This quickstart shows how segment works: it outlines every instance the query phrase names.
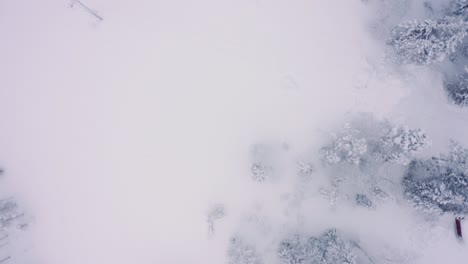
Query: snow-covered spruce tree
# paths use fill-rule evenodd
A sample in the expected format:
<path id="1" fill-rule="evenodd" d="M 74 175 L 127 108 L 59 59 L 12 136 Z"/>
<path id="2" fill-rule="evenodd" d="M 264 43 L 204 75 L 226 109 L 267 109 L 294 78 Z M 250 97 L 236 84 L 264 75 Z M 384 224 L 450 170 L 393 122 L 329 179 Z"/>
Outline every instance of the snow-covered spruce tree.
<path id="1" fill-rule="evenodd" d="M 398 127 L 392 127 L 382 139 L 382 147 L 380 151 L 380 154 L 384 161 L 398 163 L 403 165 L 407 165 L 415 154 L 419 153 L 422 149 L 428 145 L 428 139 L 425 133 L 420 129 L 411 129 L 404 126 Z"/>
<path id="2" fill-rule="evenodd" d="M 439 214 L 446 213 L 451 213 L 457 216 L 462 216 L 468 214 L 468 177 L 466 164 L 468 153 L 466 149 L 462 152 L 452 152 L 447 156 L 443 156 L 439 158 L 434 157 L 428 160 L 415 160 L 411 162 L 403 179 L 402 183 L 404 187 L 405 195 L 415 207 L 428 213 L 435 213 Z"/>
<path id="3" fill-rule="evenodd" d="M 420 65 L 443 61 L 449 55 L 454 52 L 456 47 L 461 43 L 467 34 L 468 24 L 462 20 L 452 17 L 447 17 L 441 20 L 430 20 L 428 19 L 419 21 L 415 20 L 407 21 L 395 27 L 392 31 L 392 35 L 389 43 L 392 47 L 399 62 L 405 64 L 420 64 Z"/>
<path id="4" fill-rule="evenodd" d="M 352 264 L 356 263 L 356 257 L 349 242 L 345 240 L 338 234 L 336 230 L 333 229 L 326 232 L 318 238 L 300 235 L 295 235 L 280 242 L 278 249 L 278 256 L 283 264 Z"/>
<path id="5" fill-rule="evenodd" d="M 468 106 L 468 73 L 464 73 L 456 76 L 454 79 L 450 80 L 446 80 L 444 83 L 445 88 L 448 94 L 449 99 L 454 103 L 461 106 Z"/>
<path id="6" fill-rule="evenodd" d="M 330 145 L 324 146 L 321 150 L 322 156 L 325 162 L 332 165 L 341 162 L 346 162 L 350 164 L 358 165 L 361 161 L 362 156 L 367 152 L 367 141 L 363 136 L 360 130 L 353 128 L 352 129 L 350 124 L 345 124 L 343 130 L 337 133 L 332 133 L 332 141 Z"/>
<path id="7" fill-rule="evenodd" d="M 260 257 L 253 246 L 244 242 L 241 238 L 235 237 L 230 239 L 227 251 L 227 264 L 259 264 L 263 263 Z"/>

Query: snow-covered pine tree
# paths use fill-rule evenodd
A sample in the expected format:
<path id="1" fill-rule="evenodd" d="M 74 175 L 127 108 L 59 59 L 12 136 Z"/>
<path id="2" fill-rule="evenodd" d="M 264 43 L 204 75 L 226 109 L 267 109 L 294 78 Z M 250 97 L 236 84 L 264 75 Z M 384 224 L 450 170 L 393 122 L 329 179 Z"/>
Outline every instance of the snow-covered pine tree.
<path id="1" fill-rule="evenodd" d="M 468 176 L 465 170 L 460 167 L 457 163 L 441 158 L 433 158 L 429 160 L 413 160 L 410 164 L 402 182 L 406 196 L 415 207 L 429 213 L 451 213 L 455 215 L 466 215 L 468 212 Z"/>
<path id="2" fill-rule="evenodd" d="M 282 264 L 334 264 L 338 263 L 343 264 L 352 264 L 356 263 L 356 257 L 349 242 L 345 240 L 339 235 L 335 229 L 332 229 L 327 231 L 318 238 L 300 235 L 295 235 L 280 242 L 278 250 L 278 255 Z"/>
<path id="3" fill-rule="evenodd" d="M 450 213 L 455 216 L 456 230 L 457 236 L 461 239 L 462 233 L 460 221 L 468 214 L 468 149 L 462 147 L 459 143 L 452 141 L 448 155 L 442 155 L 438 158 L 433 157 L 431 160 L 416 160 L 412 161 L 403 180 L 403 184 L 406 196 L 415 207 L 428 213 L 438 213 L 436 214 Z"/>
<path id="4" fill-rule="evenodd" d="M 461 106 L 468 106 L 468 73 L 464 73 L 456 76 L 454 79 L 450 80 L 446 80 L 444 83 L 445 88 L 448 94 L 449 99 L 454 103 Z"/>
<path id="5" fill-rule="evenodd" d="M 403 126 L 398 126 L 396 127 L 392 127 L 382 139 L 382 143 L 383 142 L 380 154 L 384 160 L 384 161 L 398 163 L 403 165 L 407 165 L 415 154 L 419 153 L 422 149 L 428 145 L 428 138 L 424 132 L 420 129 L 411 129 L 407 127 Z"/>
<path id="6" fill-rule="evenodd" d="M 323 245 L 323 255 L 322 264 L 333 264 L 337 263 L 348 264 L 352 264 L 356 263 L 356 255 L 353 253 L 351 244 L 338 235 L 337 231 L 334 229 L 328 231 L 320 237 Z"/>
<path id="7" fill-rule="evenodd" d="M 263 263 L 260 257 L 253 246 L 245 242 L 239 237 L 232 237 L 229 242 L 227 253 L 228 264 L 259 264 Z"/>
<path id="8" fill-rule="evenodd" d="M 321 243 L 319 239 L 314 237 L 308 237 L 299 235 L 295 235 L 291 237 L 280 242 L 278 250 L 278 255 L 280 259 L 282 264 L 312 264 L 319 263 L 322 255 L 322 247 Z"/>
<path id="9" fill-rule="evenodd" d="M 358 165 L 361 161 L 362 156 L 367 152 L 367 142 L 358 129 L 352 128 L 350 124 L 345 124 L 344 129 L 338 133 L 332 134 L 333 139 L 330 145 L 325 146 L 321 150 L 322 156 L 325 162 L 331 165 L 341 162 L 346 162 L 350 164 Z"/>
<path id="10" fill-rule="evenodd" d="M 400 63 L 407 64 L 428 64 L 443 61 L 449 55 L 454 52 L 457 45 L 461 43 L 467 34 L 468 24 L 462 20 L 454 17 L 447 17 L 441 20 L 415 20 L 407 21 L 395 27 L 392 31 L 392 36 L 388 43 L 393 47 L 394 52 Z"/>

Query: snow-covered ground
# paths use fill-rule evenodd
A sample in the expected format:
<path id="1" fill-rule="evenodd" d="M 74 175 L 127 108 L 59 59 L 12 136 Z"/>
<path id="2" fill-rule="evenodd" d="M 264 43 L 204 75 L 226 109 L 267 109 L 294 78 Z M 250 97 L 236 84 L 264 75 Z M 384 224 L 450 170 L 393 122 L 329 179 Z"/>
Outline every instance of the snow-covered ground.
<path id="1" fill-rule="evenodd" d="M 78 7 L 70 9 L 67 1 L 0 0 L 0 132 L 0 166 L 6 170 L 3 182 L 28 214 L 34 217 L 31 225 L 8 244 L 17 264 L 190 263 L 224 263 L 229 238 L 236 234 L 252 241 L 267 263 L 279 263 L 275 256 L 276 244 L 284 235 L 299 231 L 317 235 L 329 228 L 337 228 L 359 244 L 368 255 L 360 258 L 378 263 L 463 263 L 468 257 L 467 246 L 455 238 L 453 217 L 445 216 L 428 219 L 409 205 L 400 195 L 371 210 L 342 203 L 334 206 L 319 193 L 326 184 L 327 170 L 320 167 L 318 152 L 331 132 L 358 113 L 367 112 L 380 119 L 386 118 L 395 123 L 424 129 L 433 143 L 419 155 L 426 158 L 446 151 L 450 138 L 468 146 L 468 110 L 449 104 L 442 86 L 442 77 L 431 67 L 393 65 L 385 62 L 385 23 L 393 24 L 408 1 L 351 1 L 347 0 L 283 1 L 278 0 L 202 1 L 134 1 L 82 0 L 105 18 L 101 23 Z M 251 181 L 248 148 L 259 141 L 281 145 L 285 172 L 265 184 Z M 291 176 L 291 166 L 298 159 L 312 161 L 316 170 L 307 184 Z M 220 203 L 225 206 L 225 216 L 214 222 L 214 233 L 208 233 L 206 214 L 210 207 Z M 407 17 L 420 17 L 419 0 L 414 2 Z M 402 177 L 390 167 L 380 173 Z"/>

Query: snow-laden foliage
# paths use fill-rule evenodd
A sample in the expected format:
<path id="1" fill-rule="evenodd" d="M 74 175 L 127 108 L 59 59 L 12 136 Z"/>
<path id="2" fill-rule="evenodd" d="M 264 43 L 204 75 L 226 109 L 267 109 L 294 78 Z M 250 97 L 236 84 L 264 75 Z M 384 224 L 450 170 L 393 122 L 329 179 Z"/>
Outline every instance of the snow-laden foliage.
<path id="1" fill-rule="evenodd" d="M 299 161 L 297 162 L 298 166 L 298 174 L 301 180 L 310 180 L 315 169 L 312 163 L 303 161 Z"/>
<path id="2" fill-rule="evenodd" d="M 235 237 L 230 239 L 227 251 L 227 264 L 259 264 L 263 263 L 260 257 L 253 246 L 244 242 L 242 239 Z"/>
<path id="3" fill-rule="evenodd" d="M 331 186 L 319 189 L 321 196 L 330 201 L 333 206 L 339 201 L 352 200 L 360 206 L 365 207 L 373 207 L 382 201 L 387 201 L 392 198 L 392 185 L 400 183 L 392 180 L 391 174 L 381 174 L 380 169 L 385 162 L 390 166 L 407 166 L 414 157 L 429 145 L 430 141 L 423 130 L 394 125 L 386 120 L 379 120 L 369 115 L 361 115 L 354 119 L 350 124 L 346 124 L 342 130 L 334 133 L 331 142 L 321 149 L 322 158 L 331 169 L 330 179 Z M 396 167 L 388 167 L 398 169 Z"/>
<path id="4" fill-rule="evenodd" d="M 12 198 L 10 198 L 6 199 L 0 200 L 0 228 L 3 229 L 10 227 L 15 221 L 17 222 L 24 214 L 20 211 L 17 204 Z"/>
<path id="5" fill-rule="evenodd" d="M 13 197 L 0 198 L 0 230 L 5 231 L 12 227 L 23 229 L 28 225 L 28 221 L 24 218 L 24 213 L 19 207 L 17 203 Z M 3 174 L 3 170 L 0 168 L 0 174 Z"/>
<path id="6" fill-rule="evenodd" d="M 271 175 L 272 171 L 272 167 L 266 165 L 258 162 L 254 162 L 251 166 L 252 178 L 253 180 L 258 182 L 262 182 L 269 178 Z"/>
<path id="7" fill-rule="evenodd" d="M 300 235 L 295 235 L 280 242 L 278 250 L 278 255 L 282 264 L 352 264 L 356 263 L 356 257 L 349 242 L 345 240 L 338 234 L 336 230 L 333 229 L 326 232 L 318 238 Z"/>
<path id="8" fill-rule="evenodd" d="M 442 157 L 447 160 L 454 164 L 462 170 L 467 171 L 468 169 L 468 149 L 463 147 L 461 144 L 455 141 L 452 141 L 450 147 L 449 154 L 447 155 L 443 155 Z"/>
<path id="9" fill-rule="evenodd" d="M 401 63 L 406 64 L 414 63 L 417 64 L 428 64 L 443 61 L 449 55 L 454 52 L 457 45 L 461 43 L 467 34 L 468 24 L 462 20 L 448 17 L 441 20 L 413 20 L 404 22 L 395 27 L 392 31 L 392 36 L 389 43 L 393 48 L 396 55 Z"/>
<path id="10" fill-rule="evenodd" d="M 373 205 L 372 201 L 364 194 L 356 194 L 355 199 L 357 205 L 364 207 L 372 207 Z"/>
<path id="11" fill-rule="evenodd" d="M 421 151 L 425 147 L 428 145 L 428 139 L 425 133 L 420 129 L 410 129 L 407 127 L 394 127 L 382 138 L 383 146 L 381 155 L 383 159 L 390 162 L 399 163 L 405 165 L 409 164 L 413 156 Z"/>
<path id="12" fill-rule="evenodd" d="M 449 15 L 456 16 L 460 16 L 464 18 L 466 20 L 468 17 L 468 0 L 457 0 L 453 2 L 452 3 L 448 16 Z"/>
<path id="13" fill-rule="evenodd" d="M 311 264 L 320 263 L 322 255 L 322 251 L 321 244 L 319 239 L 314 237 L 306 237 L 298 235 L 294 235 L 294 236 L 285 240 L 281 241 L 278 250 L 278 255 L 280 259 L 283 264 Z"/>
<path id="14" fill-rule="evenodd" d="M 402 182 L 404 187 L 406 197 L 413 203 L 415 207 L 429 213 L 452 213 L 458 215 L 464 215 L 468 213 L 468 176 L 465 165 L 459 162 L 459 156 L 454 152 L 447 157 L 453 157 L 448 159 L 443 157 L 439 158 L 434 158 L 427 160 L 416 160 L 412 161 Z"/>
<path id="15" fill-rule="evenodd" d="M 323 147 L 321 151 L 324 159 L 328 164 L 335 164 L 341 162 L 346 162 L 350 164 L 358 165 L 361 161 L 361 157 L 367 152 L 367 142 L 365 138 L 361 134 L 359 130 L 351 128 L 349 124 L 345 124 L 343 131 L 339 133 L 333 133 L 332 135 L 333 139 L 331 145 Z"/>
<path id="16" fill-rule="evenodd" d="M 458 105 L 463 106 L 468 106 L 468 73 L 465 72 L 464 74 L 458 75 L 452 80 L 449 80 L 445 81 L 444 85 L 449 97 L 452 102 Z"/>
<path id="17" fill-rule="evenodd" d="M 370 192 L 372 196 L 380 200 L 384 200 L 388 198 L 389 198 L 389 194 L 380 187 L 378 186 L 373 186 L 372 188 L 371 186 Z"/>
<path id="18" fill-rule="evenodd" d="M 329 201 L 330 205 L 334 205 L 338 202 L 339 198 L 339 194 L 338 189 L 336 186 L 333 186 L 333 188 L 327 189 L 321 188 L 319 191 L 320 195 L 325 199 Z"/>
<path id="19" fill-rule="evenodd" d="M 372 164 L 380 162 L 388 162 L 406 165 L 410 162 L 413 157 L 429 144 L 429 140 L 425 133 L 420 129 L 412 129 L 405 126 L 393 126 L 387 121 L 380 121 L 369 119 L 365 126 L 358 122 L 352 126 L 346 123 L 343 130 L 332 134 L 332 142 L 321 149 L 322 158 L 327 163 L 331 165 L 343 162 L 354 165 Z"/>

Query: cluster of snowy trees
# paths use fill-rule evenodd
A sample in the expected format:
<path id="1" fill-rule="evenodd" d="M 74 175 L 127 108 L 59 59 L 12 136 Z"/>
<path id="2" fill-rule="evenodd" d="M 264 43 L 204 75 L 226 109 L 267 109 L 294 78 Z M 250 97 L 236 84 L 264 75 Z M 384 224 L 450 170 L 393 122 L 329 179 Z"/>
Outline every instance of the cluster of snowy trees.
<path id="1" fill-rule="evenodd" d="M 367 118 L 366 122 L 370 122 L 371 125 L 356 127 L 347 122 L 341 131 L 332 134 L 332 140 L 330 144 L 325 146 L 321 149 L 324 161 L 329 164 L 334 164 L 344 162 L 355 165 L 359 165 L 363 163 L 389 162 L 398 163 L 405 165 L 409 163 L 412 157 L 428 145 L 428 139 L 425 133 L 420 129 L 413 129 L 403 126 L 393 126 L 387 121 L 379 122 L 371 118 Z"/>
<path id="2" fill-rule="evenodd" d="M 428 19 L 419 21 L 415 20 L 407 21 L 395 27 L 392 33 L 392 37 L 389 42 L 393 46 L 395 53 L 399 58 L 401 63 L 429 64 L 442 61 L 454 52 L 458 45 L 461 44 L 467 33 L 468 24 L 459 18 L 447 17 L 440 20 L 432 20 Z"/>
<path id="3" fill-rule="evenodd" d="M 327 171 L 330 182 L 337 187 L 324 195 L 329 195 L 331 200 L 341 195 L 341 199 L 345 199 L 355 205 L 364 208 L 375 208 L 377 199 L 388 196 L 378 170 L 380 166 L 388 165 L 402 167 L 410 167 L 414 159 L 423 149 L 429 145 L 429 139 L 422 129 L 392 124 L 386 120 L 379 120 L 368 114 L 358 115 L 337 131 L 332 134 L 330 140 L 318 150 L 317 165 L 300 159 L 295 162 L 290 162 L 295 168 L 288 170 L 281 169 L 284 163 L 285 153 L 289 151 L 287 144 L 272 144 L 264 143 L 254 144 L 250 149 L 250 176 L 252 181 L 256 183 L 265 183 L 289 173 L 293 172 L 299 185 L 308 187 L 310 182 L 314 183 L 314 177 L 317 170 Z M 356 242 L 345 239 L 346 238 L 332 226 L 321 235 L 316 237 L 300 232 L 275 241 L 276 254 L 274 258 L 282 264 L 300 264 L 357 263 L 359 258 L 355 251 L 365 252 Z M 258 264 L 265 263 L 265 259 L 262 255 L 263 251 L 259 250 L 254 242 L 236 235 L 229 242 L 227 253 L 228 264 Z M 211 209 L 208 218 L 209 227 L 212 231 L 215 220 L 225 216 L 225 206 L 218 205 Z M 362 185 L 358 188 L 350 187 L 351 192 L 347 193 L 348 185 L 353 184 L 358 180 L 354 178 L 347 180 L 341 177 L 363 177 Z M 301 191 L 308 192 L 307 188 Z M 364 263 L 370 263 L 367 259 Z"/>
<path id="4" fill-rule="evenodd" d="M 364 169 L 370 167 L 377 167 L 387 162 L 394 163 L 405 168 L 405 173 L 401 183 L 406 198 L 417 208 L 429 213 L 451 213 L 457 216 L 462 216 L 468 214 L 468 150 L 455 141 L 451 143 L 449 153 L 427 159 L 419 159 L 415 157 L 424 148 L 428 146 L 429 140 L 425 133 L 420 129 L 412 129 L 400 126 L 393 126 L 387 121 L 380 122 L 376 121 L 366 121 L 366 126 L 356 127 L 356 122 L 353 127 L 349 124 L 345 125 L 343 131 L 334 134 L 331 142 L 322 148 L 323 160 L 330 166 L 335 166 L 340 163 L 345 163 L 346 171 L 350 172 L 352 167 L 359 167 L 359 176 L 370 177 Z M 356 193 L 354 197 L 357 205 L 371 208 L 374 204 L 371 197 L 381 195 L 384 187 L 381 177 L 372 170 L 370 174 L 375 177 L 362 183 L 370 190 L 366 193 Z M 339 184 L 349 184 L 349 182 L 341 179 Z M 366 127 L 369 123 L 372 129 Z M 360 164 L 367 164 L 364 168 Z M 354 177 L 351 181 L 358 181 Z M 393 182 L 393 184 L 400 184 L 400 182 Z"/>
<path id="5" fill-rule="evenodd" d="M 353 209 L 374 211 L 379 209 L 384 202 L 403 199 L 421 213 L 436 216 L 447 213 L 460 218 L 468 214 L 468 149 L 453 141 L 447 154 L 426 158 L 421 158 L 424 151 L 431 145 L 429 137 L 422 128 L 398 125 L 386 120 L 381 120 L 367 114 L 361 114 L 356 116 L 334 132 L 326 142 L 313 150 L 318 155 L 302 160 L 292 161 L 294 168 L 283 169 L 282 152 L 289 150 L 288 145 L 259 143 L 251 147 L 249 168 L 251 180 L 256 183 L 266 183 L 285 176 L 290 177 L 291 171 L 299 185 L 303 186 L 298 199 L 303 199 L 310 190 L 310 197 L 319 197 L 329 199 L 332 209 L 336 206 L 352 206 Z M 431 10 L 431 16 L 426 19 L 404 21 L 394 27 L 388 40 L 393 56 L 398 63 L 431 67 L 442 72 L 445 77 L 444 86 L 450 100 L 458 106 L 468 106 L 468 0 L 456 0 L 442 9 L 434 9 L 426 2 L 427 8 Z M 269 249 L 273 248 L 275 255 L 266 257 L 264 247 L 257 247 L 256 242 L 236 236 L 229 241 L 227 256 L 228 264 L 251 264 L 274 263 L 288 264 L 377 263 L 362 245 L 345 236 L 347 230 L 338 231 L 331 225 L 324 229 L 320 236 L 312 236 L 304 231 L 292 232 L 295 235 L 277 236 L 268 244 Z M 224 207 L 214 208 L 208 219 L 212 228 L 216 219 L 224 216 Z M 324 176 L 328 184 L 321 185 Z M 284 233 L 291 234 L 291 228 Z M 317 187 L 313 190 L 306 189 Z"/>
<path id="6" fill-rule="evenodd" d="M 363 114 L 357 116 L 337 131 L 331 134 L 331 139 L 319 149 L 319 168 L 310 162 L 298 161 L 295 168 L 297 180 L 307 179 L 302 185 L 314 180 L 316 169 L 324 171 L 335 189 L 321 193 L 331 199 L 346 199 L 342 205 L 347 206 L 351 203 L 362 208 L 373 210 L 379 206 L 379 201 L 385 197 L 396 196 L 404 198 L 418 210 L 434 215 L 449 213 L 457 217 L 468 214 L 468 150 L 458 143 L 452 142 L 449 153 L 427 159 L 421 159 L 418 154 L 430 145 L 430 139 L 422 129 L 393 124 L 387 120 L 379 120 L 370 115 Z M 283 264 L 300 264 L 357 263 L 365 255 L 364 263 L 373 263 L 367 252 L 356 242 L 345 239 L 343 235 L 332 226 L 317 238 L 300 232 L 276 241 L 276 260 Z M 268 182 L 274 174 L 278 174 L 279 153 L 287 148 L 264 144 L 255 144 L 251 149 L 251 180 L 258 183 Z M 227 253 L 229 264 L 260 264 L 265 262 L 261 252 L 257 250 L 256 245 L 239 237 L 235 237 L 230 240 Z M 209 219 L 211 227 L 216 219 L 225 216 L 224 206 L 217 206 L 212 209 Z M 388 179 L 379 171 L 381 167 L 396 171 L 400 176 Z M 392 189 L 386 189 L 386 183 L 391 183 Z M 356 182 L 362 185 L 356 189 Z"/>
<path id="7" fill-rule="evenodd" d="M 450 100 L 457 105 L 464 106 L 468 106 L 468 85 L 466 67 L 468 60 L 468 41 L 466 37 L 468 29 L 468 21 L 467 0 L 455 0 L 446 8 L 445 8 L 437 14 L 433 14 L 428 19 L 404 21 L 393 29 L 388 43 L 392 47 L 395 57 L 399 63 L 408 64 L 427 65 L 444 62 L 452 65 L 448 69 L 456 68 L 455 72 L 449 71 L 443 71 L 445 78 L 444 85 Z"/>
<path id="8" fill-rule="evenodd" d="M 350 122 L 346 123 L 343 128 L 331 134 L 331 139 L 320 149 L 321 159 L 330 172 L 330 178 L 332 183 L 330 188 L 321 190 L 321 194 L 333 204 L 340 200 L 353 201 L 357 206 L 372 208 L 376 206 L 376 201 L 390 199 L 388 188 L 398 183 L 395 179 L 387 177 L 378 171 L 384 166 L 392 166 L 397 170 L 408 165 L 415 156 L 430 145 L 430 140 L 422 129 L 398 125 L 394 125 L 387 120 L 379 120 L 369 115 L 364 114 L 358 116 Z"/>
<path id="9" fill-rule="evenodd" d="M 357 263 L 356 247 L 356 243 L 348 241 L 335 229 L 329 229 L 318 237 L 301 234 L 295 234 L 282 239 L 276 247 L 276 254 L 281 264 L 353 264 Z M 265 262 L 257 251 L 254 245 L 248 243 L 240 237 L 234 237 L 230 239 L 227 251 L 227 262 L 230 264 L 261 264 Z"/>
<path id="10" fill-rule="evenodd" d="M 393 28 L 388 44 L 392 47 L 393 54 L 397 61 L 403 64 L 430 65 L 437 65 L 432 69 L 441 72 L 444 77 L 444 87 L 450 101 L 459 106 L 468 106 L 468 40 L 467 36 L 468 28 L 468 0 L 453 0 L 437 9 L 432 8 L 431 3 L 426 1 L 426 6 L 430 11 L 426 19 L 404 21 Z M 428 159 L 414 159 L 409 163 L 402 181 L 405 197 L 417 208 L 427 213 L 437 214 L 446 213 L 462 216 L 468 213 L 468 180 L 467 175 L 468 151 L 457 143 L 452 143 L 449 153 Z"/>
<path id="11" fill-rule="evenodd" d="M 352 245 L 346 240 L 342 238 L 335 229 L 332 229 L 327 231 L 319 237 L 305 236 L 301 234 L 297 234 L 281 241 L 278 250 L 278 255 L 282 264 L 334 264 L 338 263 L 343 264 L 356 264 L 356 256 L 353 252 Z"/>

